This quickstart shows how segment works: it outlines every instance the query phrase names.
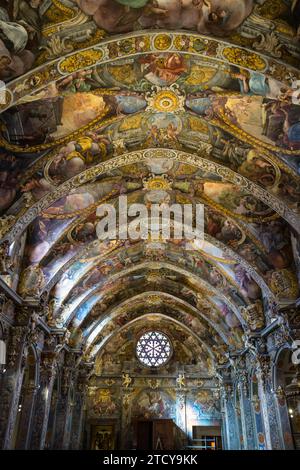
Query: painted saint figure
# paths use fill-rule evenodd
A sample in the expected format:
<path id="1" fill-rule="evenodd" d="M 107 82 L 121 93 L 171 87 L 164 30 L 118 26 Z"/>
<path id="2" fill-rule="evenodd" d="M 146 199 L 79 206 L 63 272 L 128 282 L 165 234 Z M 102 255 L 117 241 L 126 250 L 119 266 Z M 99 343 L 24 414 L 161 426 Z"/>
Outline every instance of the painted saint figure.
<path id="1" fill-rule="evenodd" d="M 129 31 L 133 29 L 133 24 L 136 23 L 145 28 L 155 27 L 172 29 L 179 28 L 193 30 L 205 34 L 211 34 L 219 36 L 225 35 L 238 28 L 251 13 L 254 5 L 254 0 L 76 0 L 80 8 L 87 14 L 93 16 L 94 20 L 99 27 L 107 31 L 114 33 Z"/>

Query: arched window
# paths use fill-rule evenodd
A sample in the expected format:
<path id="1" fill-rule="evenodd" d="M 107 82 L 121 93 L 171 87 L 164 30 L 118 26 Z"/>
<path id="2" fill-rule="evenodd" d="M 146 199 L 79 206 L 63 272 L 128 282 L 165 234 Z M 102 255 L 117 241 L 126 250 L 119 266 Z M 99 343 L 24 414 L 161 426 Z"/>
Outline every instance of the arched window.
<path id="1" fill-rule="evenodd" d="M 142 365 L 149 367 L 158 367 L 166 364 L 169 360 L 172 354 L 172 346 L 170 341 L 168 337 L 164 334 L 160 332 L 156 331 L 149 331 L 141 336 L 138 341 L 136 347 L 136 353 L 138 358 Z"/>

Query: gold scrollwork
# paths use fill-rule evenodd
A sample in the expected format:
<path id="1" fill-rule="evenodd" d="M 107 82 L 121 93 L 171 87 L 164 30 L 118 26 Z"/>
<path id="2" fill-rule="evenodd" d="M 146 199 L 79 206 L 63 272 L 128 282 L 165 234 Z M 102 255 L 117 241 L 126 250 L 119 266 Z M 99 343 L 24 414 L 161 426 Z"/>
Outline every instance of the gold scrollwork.
<path id="1" fill-rule="evenodd" d="M 255 70 L 263 71 L 267 68 L 267 64 L 265 60 L 260 56 L 256 53 L 245 50 L 238 47 L 225 47 L 223 50 L 223 56 L 230 62 L 238 66 L 248 68 Z"/>
<path id="2" fill-rule="evenodd" d="M 97 64 L 101 60 L 103 56 L 102 50 L 98 49 L 89 49 L 91 50 L 86 50 L 75 53 L 62 60 L 59 64 L 59 68 L 64 74 L 68 73 L 73 73 L 79 70 L 90 67 Z"/>

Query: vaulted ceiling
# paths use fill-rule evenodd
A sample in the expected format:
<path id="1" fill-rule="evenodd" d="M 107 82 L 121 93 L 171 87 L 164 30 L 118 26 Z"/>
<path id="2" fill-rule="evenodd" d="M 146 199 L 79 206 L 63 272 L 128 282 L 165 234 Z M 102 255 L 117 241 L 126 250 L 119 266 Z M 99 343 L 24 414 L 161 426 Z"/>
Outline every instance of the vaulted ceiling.
<path id="1" fill-rule="evenodd" d="M 295 303 L 299 294 L 300 109 L 296 82 L 300 79 L 299 63 L 300 49 L 297 33 L 300 2 L 279 1 L 215 0 L 210 1 L 144 0 L 18 0 L 13 2 L 2 1 L 0 12 L 0 78 L 6 83 L 1 86 L 0 227 L 3 260 L 2 280 L 27 303 L 47 305 L 47 322 L 51 328 L 67 328 L 70 348 L 82 348 L 84 358 L 90 360 L 102 350 L 110 339 L 131 328 L 146 328 L 158 321 L 172 329 L 173 324 L 198 345 L 202 367 L 226 365 L 230 354 L 237 354 L 245 349 L 245 334 L 260 331 L 271 322 L 278 308 Z M 168 240 L 99 240 L 96 231 L 98 206 L 103 202 L 117 205 L 118 195 L 126 195 L 129 203 L 201 203 L 205 205 L 205 236 L 202 243 Z"/>

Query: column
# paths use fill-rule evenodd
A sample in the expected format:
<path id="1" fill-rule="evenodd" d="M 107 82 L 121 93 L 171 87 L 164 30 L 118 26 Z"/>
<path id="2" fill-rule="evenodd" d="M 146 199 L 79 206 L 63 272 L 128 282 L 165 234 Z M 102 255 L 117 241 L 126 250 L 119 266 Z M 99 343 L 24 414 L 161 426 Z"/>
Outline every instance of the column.
<path id="1" fill-rule="evenodd" d="M 279 386 L 273 393 L 274 399 L 276 403 L 278 411 L 278 419 L 281 431 L 283 443 L 283 448 L 286 450 L 294 450 L 294 445 L 293 441 L 290 421 L 287 402 L 285 394 L 283 388 Z"/>
<path id="2" fill-rule="evenodd" d="M 33 422 L 33 429 L 29 449 L 44 449 L 48 424 L 51 402 L 53 387 L 57 371 L 56 366 L 56 360 L 55 355 L 42 355 L 39 378 L 39 387 L 36 399 Z"/>
<path id="3" fill-rule="evenodd" d="M 251 400 L 253 412 L 254 422 L 255 434 L 257 446 L 258 450 L 266 450 L 267 446 L 266 441 L 266 436 L 262 414 L 261 403 L 260 397 L 258 380 L 256 374 L 257 373 L 252 373 L 251 384 Z"/>
<path id="4" fill-rule="evenodd" d="M 30 444 L 31 435 L 33 427 L 33 417 L 36 398 L 38 391 L 38 386 L 31 383 L 27 384 L 24 389 L 24 382 L 22 386 L 20 392 L 23 396 L 22 402 L 19 402 L 22 408 L 17 410 L 18 416 L 15 425 L 19 429 L 16 429 L 17 433 L 15 440 L 15 449 L 28 449 Z"/>
<path id="5" fill-rule="evenodd" d="M 186 410 L 186 394 L 185 390 L 181 390 L 179 387 L 177 390 L 176 388 L 176 422 L 177 426 L 181 429 L 186 436 L 188 435 L 187 421 Z"/>
<path id="6" fill-rule="evenodd" d="M 74 389 L 73 389 L 76 370 L 75 367 L 75 357 L 71 354 L 66 354 L 65 363 L 62 369 L 61 384 L 61 392 L 57 404 L 56 413 L 55 434 L 53 446 L 54 449 L 68 449 L 70 440 L 71 432 L 72 417 L 74 394 Z"/>
<path id="7" fill-rule="evenodd" d="M 120 438 L 120 446 L 122 450 L 126 449 L 130 449 L 134 445 L 133 440 L 133 434 L 131 424 L 131 411 L 132 395 L 134 392 L 134 388 L 131 386 L 133 379 L 130 377 L 127 384 L 120 387 L 121 401 L 122 404 L 121 409 L 121 424 L 120 429 L 121 427 Z"/>
<path id="8" fill-rule="evenodd" d="M 77 391 L 75 395 L 75 403 L 73 408 L 72 419 L 72 429 L 70 443 L 70 448 L 73 450 L 80 450 L 82 447 L 82 438 L 84 426 L 86 411 L 86 397 L 85 390 Z"/>
<path id="9" fill-rule="evenodd" d="M 11 449 L 14 428 L 17 415 L 18 405 L 23 378 L 24 371 L 22 367 L 23 354 L 26 340 L 26 334 L 28 330 L 27 326 L 17 326 L 11 328 L 11 336 L 9 340 L 7 354 L 7 364 L 6 371 L 3 377 L 1 392 L 0 423 L 0 448 L 7 449 Z"/>
<path id="10" fill-rule="evenodd" d="M 238 426 L 236 416 L 235 407 L 233 402 L 234 398 L 233 389 L 231 385 L 226 385 L 221 388 L 222 397 L 223 419 L 224 434 L 226 450 L 240 450 L 240 442 L 238 432 Z"/>
<path id="11" fill-rule="evenodd" d="M 56 414 L 59 395 L 60 391 L 59 389 L 60 379 L 59 374 L 59 370 L 57 367 L 56 377 L 52 391 L 51 401 L 49 409 L 48 421 L 46 435 L 44 445 L 44 449 L 53 449 L 55 435 L 56 423 Z"/>
<path id="12" fill-rule="evenodd" d="M 282 449 L 282 437 L 280 434 L 280 429 L 278 420 L 277 411 L 272 390 L 271 369 L 270 359 L 267 357 L 259 358 L 257 365 L 257 373 L 259 396 L 261 404 L 262 415 L 264 424 L 266 442 L 267 450 L 278 450 Z"/>
<path id="13" fill-rule="evenodd" d="M 249 395 L 249 381 L 247 373 L 244 369 L 243 371 L 239 371 L 238 378 L 238 390 L 240 402 L 241 416 L 241 421 L 242 425 L 243 435 L 245 450 L 254 450 L 257 448 L 254 430 L 253 415 L 252 410 L 252 406 Z"/>

